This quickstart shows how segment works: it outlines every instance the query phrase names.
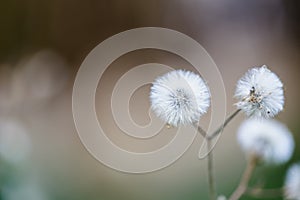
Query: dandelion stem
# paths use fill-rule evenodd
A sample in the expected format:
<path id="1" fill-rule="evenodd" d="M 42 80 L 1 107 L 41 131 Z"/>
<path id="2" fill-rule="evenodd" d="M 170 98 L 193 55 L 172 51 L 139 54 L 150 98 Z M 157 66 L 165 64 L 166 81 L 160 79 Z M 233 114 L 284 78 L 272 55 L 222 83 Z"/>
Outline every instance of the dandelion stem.
<path id="1" fill-rule="evenodd" d="M 212 139 L 222 132 L 225 126 L 242 110 L 240 109 L 238 109 L 226 118 L 225 122 L 215 131 L 210 135 L 208 135 L 206 131 L 200 126 L 198 125 L 194 125 L 198 132 L 199 133 L 207 140 L 207 149 L 208 155 L 207 154 L 208 163 L 208 176 L 209 188 L 210 198 L 211 200 L 215 200 L 216 199 L 216 195 L 215 180 L 213 168 L 214 168 L 213 163 L 213 153 L 211 150 L 212 145 L 211 143 Z"/>
<path id="2" fill-rule="evenodd" d="M 251 156 L 250 159 L 247 164 L 246 168 L 238 186 L 234 192 L 232 194 L 229 199 L 230 200 L 238 200 L 247 190 L 248 184 L 252 175 L 253 172 L 257 164 L 258 160 L 259 159 L 255 156 Z"/>
<path id="3" fill-rule="evenodd" d="M 220 125 L 220 127 L 211 134 L 209 136 L 207 133 L 201 126 L 194 124 L 194 126 L 201 135 L 208 140 L 211 140 L 224 130 L 224 129 L 229 122 L 241 111 L 241 109 L 237 109 L 237 110 L 228 116 L 222 125 Z"/>
<path id="4" fill-rule="evenodd" d="M 213 167 L 214 169 L 213 162 L 213 151 L 210 151 L 211 147 L 211 140 L 207 140 L 207 144 L 208 158 L 208 176 L 209 188 L 210 198 L 211 200 L 215 200 L 216 198 L 215 179 L 214 176 Z"/>
<path id="5" fill-rule="evenodd" d="M 206 139 L 210 140 L 217 136 L 220 132 L 221 133 L 228 123 L 241 111 L 241 109 L 237 109 L 237 110 L 227 117 L 224 123 L 215 131 L 210 135 L 206 137 L 208 138 Z"/>
<path id="6" fill-rule="evenodd" d="M 196 124 L 194 124 L 194 126 L 197 130 L 199 134 L 200 133 L 205 139 L 207 136 L 207 132 L 200 126 Z"/>

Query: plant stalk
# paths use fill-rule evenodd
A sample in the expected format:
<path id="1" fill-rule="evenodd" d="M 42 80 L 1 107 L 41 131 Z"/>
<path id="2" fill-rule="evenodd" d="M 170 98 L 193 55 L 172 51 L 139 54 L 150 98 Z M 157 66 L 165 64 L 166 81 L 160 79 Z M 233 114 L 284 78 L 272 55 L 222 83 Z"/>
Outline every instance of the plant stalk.
<path id="1" fill-rule="evenodd" d="M 222 132 L 225 127 L 241 110 L 242 109 L 239 109 L 237 110 L 227 117 L 223 124 L 215 131 L 210 135 L 208 135 L 206 131 L 199 126 L 198 125 L 194 125 L 198 132 L 199 133 L 207 140 L 207 146 L 208 156 L 207 154 L 208 162 L 208 176 L 209 188 L 210 200 L 215 200 L 216 198 L 216 191 L 215 182 L 213 160 L 213 153 L 211 149 L 212 145 L 211 143 L 212 139 Z"/>
<path id="2" fill-rule="evenodd" d="M 211 140 L 212 139 L 218 135 L 220 133 L 221 133 L 228 123 L 241 111 L 241 109 L 237 109 L 237 110 L 228 116 L 225 121 L 218 129 L 208 136 L 207 135 L 207 139 Z"/>
<path id="3" fill-rule="evenodd" d="M 237 200 L 247 191 L 248 185 L 249 182 L 254 170 L 256 167 L 258 160 L 259 159 L 255 156 L 251 156 L 250 159 L 247 164 L 246 168 L 238 186 L 234 192 L 232 194 L 229 199 L 230 200 Z"/>

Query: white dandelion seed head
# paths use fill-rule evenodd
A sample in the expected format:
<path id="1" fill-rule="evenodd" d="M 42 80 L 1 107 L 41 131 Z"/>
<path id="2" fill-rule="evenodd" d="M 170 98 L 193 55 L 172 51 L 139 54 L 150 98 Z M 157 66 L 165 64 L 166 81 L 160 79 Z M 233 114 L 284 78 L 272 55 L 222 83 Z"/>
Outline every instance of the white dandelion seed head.
<path id="1" fill-rule="evenodd" d="M 245 75 L 238 81 L 235 93 L 235 97 L 240 101 L 236 104 L 239 109 L 241 109 L 245 112 L 247 116 L 260 117 L 266 118 L 273 117 L 283 110 L 284 100 L 284 96 L 283 85 L 281 81 L 277 75 L 268 69 L 266 65 L 262 65 L 264 66 L 257 68 L 253 68 L 247 71 Z"/>
<path id="2" fill-rule="evenodd" d="M 300 163 L 296 163 L 298 164 L 293 164 L 288 170 L 286 175 L 284 189 L 285 195 L 287 199 L 291 199 L 300 200 Z"/>
<path id="3" fill-rule="evenodd" d="M 288 161 L 292 155 L 294 148 L 294 141 L 292 135 L 285 125 L 277 121 L 273 120 L 260 120 L 251 118 L 247 120 L 242 123 L 238 130 L 237 138 L 240 145 L 243 150 L 248 154 L 253 154 L 259 157 L 263 161 L 268 164 L 280 164 L 284 163 Z"/>
<path id="4" fill-rule="evenodd" d="M 181 124 L 191 124 L 199 121 L 200 117 L 206 112 L 210 105 L 210 93 L 208 87 L 200 76 L 194 73 L 189 71 L 180 70 L 176 70 L 165 74 L 155 80 L 151 88 L 150 97 L 151 107 L 155 114 L 163 120 L 169 124 L 176 127 Z"/>

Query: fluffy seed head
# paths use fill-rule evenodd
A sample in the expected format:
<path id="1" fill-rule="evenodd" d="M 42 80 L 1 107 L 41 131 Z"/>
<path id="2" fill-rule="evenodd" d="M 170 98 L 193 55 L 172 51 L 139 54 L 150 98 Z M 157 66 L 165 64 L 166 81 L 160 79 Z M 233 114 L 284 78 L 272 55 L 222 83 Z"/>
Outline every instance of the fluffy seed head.
<path id="1" fill-rule="evenodd" d="M 277 121 L 273 120 L 268 120 L 248 119 L 242 123 L 238 130 L 237 138 L 240 145 L 243 150 L 248 154 L 253 154 L 257 156 L 266 163 L 271 164 L 280 164 L 285 162 L 289 160 L 292 155 L 294 147 L 294 141 L 292 135 L 285 125 Z"/>
<path id="2" fill-rule="evenodd" d="M 169 124 L 173 126 L 177 126 L 181 124 L 189 124 L 194 123 L 199 121 L 200 117 L 206 112 L 210 105 L 210 95 L 209 90 L 202 78 L 198 75 L 194 73 L 189 71 L 180 70 L 176 70 L 167 73 L 162 76 L 157 78 L 154 82 L 151 88 L 150 95 L 151 107 L 155 114 L 163 120 Z"/>
<path id="3" fill-rule="evenodd" d="M 245 112 L 247 116 L 261 117 L 266 118 L 273 117 L 283 110 L 284 100 L 283 84 L 282 83 L 276 74 L 271 71 L 265 65 L 258 68 L 253 68 L 247 71 L 245 75 L 238 81 L 235 93 L 235 97 L 240 101 L 236 105 Z"/>
<path id="4" fill-rule="evenodd" d="M 285 180 L 285 185 L 284 189 L 286 198 L 289 199 L 300 200 L 300 163 L 296 163 L 298 164 L 294 164 L 288 169 Z"/>

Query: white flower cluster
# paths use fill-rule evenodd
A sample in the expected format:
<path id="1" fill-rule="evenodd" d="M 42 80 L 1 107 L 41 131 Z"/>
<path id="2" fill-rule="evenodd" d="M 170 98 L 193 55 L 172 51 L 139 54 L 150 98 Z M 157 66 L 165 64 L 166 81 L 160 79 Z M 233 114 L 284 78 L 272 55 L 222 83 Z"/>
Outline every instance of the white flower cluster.
<path id="1" fill-rule="evenodd" d="M 201 116 L 206 112 L 210 105 L 210 93 L 208 88 L 202 78 L 198 75 L 194 73 L 189 71 L 180 70 L 176 70 L 168 73 L 160 77 L 155 80 L 151 89 L 150 95 L 151 107 L 156 114 L 163 120 L 169 124 L 175 126 L 182 124 L 190 124 L 198 122 Z"/>
<path id="2" fill-rule="evenodd" d="M 240 101 L 236 105 L 245 112 L 247 116 L 262 117 L 266 118 L 273 117 L 283 110 L 284 100 L 283 84 L 282 83 L 276 74 L 272 72 L 265 65 L 258 68 L 252 68 L 238 81 L 235 93 L 235 97 Z"/>
<path id="3" fill-rule="evenodd" d="M 280 164 L 285 162 L 289 160 L 292 155 L 294 147 L 294 141 L 292 136 L 290 132 L 286 127 L 286 126 L 279 122 L 274 120 L 268 120 L 248 119 L 242 123 L 238 130 L 238 141 L 244 151 L 248 154 L 253 154 L 258 157 L 265 162 L 269 164 Z"/>
<path id="4" fill-rule="evenodd" d="M 248 70 L 242 78 L 238 81 L 235 93 L 235 97 L 239 100 L 236 104 L 238 109 L 244 112 L 248 118 L 240 126 L 237 133 L 237 139 L 241 147 L 247 155 L 253 156 L 267 164 L 282 164 L 288 161 L 292 156 L 295 144 L 292 134 L 284 124 L 270 118 L 276 116 L 279 112 L 283 110 L 284 102 L 284 96 L 283 85 L 278 76 L 265 66 L 257 67 Z M 180 70 L 174 70 L 156 79 L 151 87 L 150 98 L 152 111 L 167 123 L 174 126 L 196 123 L 204 113 L 206 113 L 210 105 L 210 93 L 208 87 L 200 76 L 192 72 Z M 292 166 L 288 171 L 285 183 L 285 194 L 288 199 L 300 200 L 300 163 Z M 218 199 L 227 199 L 223 196 L 219 196 Z M 231 120 L 235 115 L 232 115 L 227 119 Z"/>

